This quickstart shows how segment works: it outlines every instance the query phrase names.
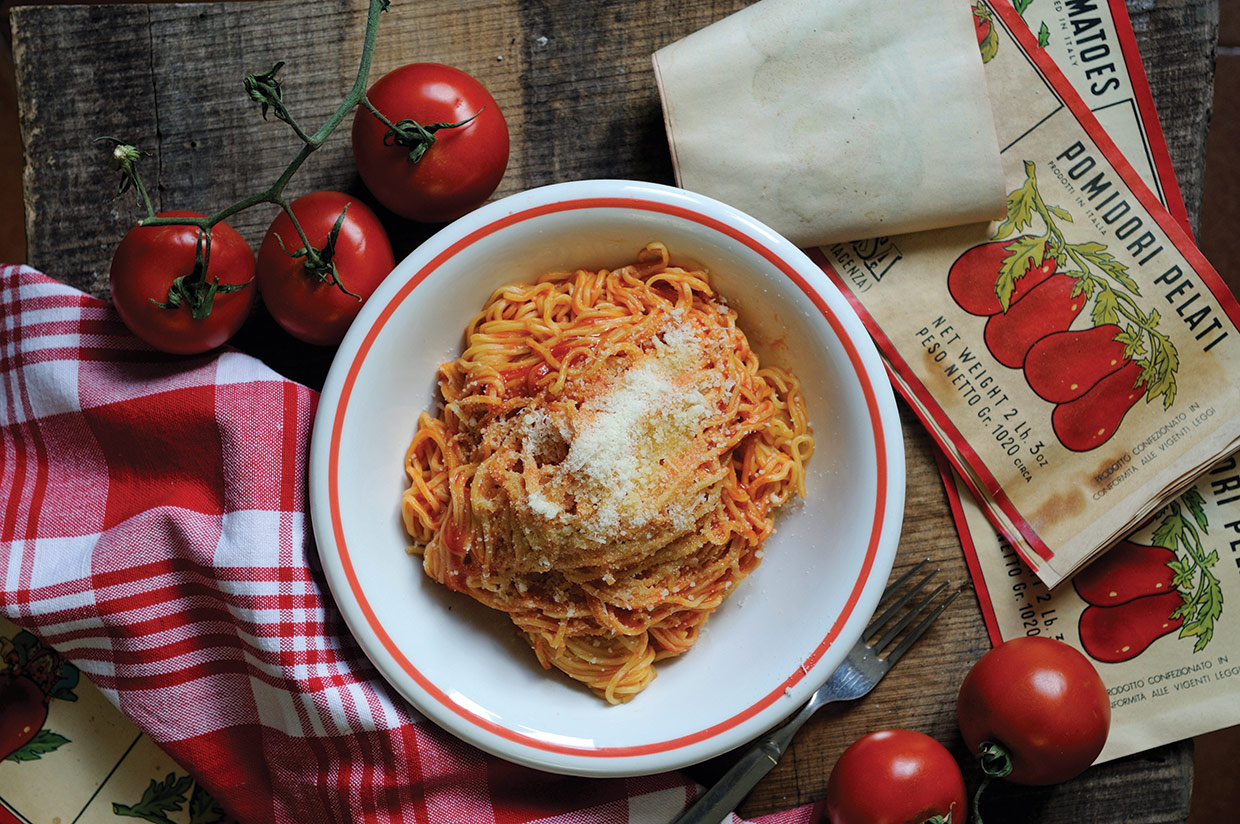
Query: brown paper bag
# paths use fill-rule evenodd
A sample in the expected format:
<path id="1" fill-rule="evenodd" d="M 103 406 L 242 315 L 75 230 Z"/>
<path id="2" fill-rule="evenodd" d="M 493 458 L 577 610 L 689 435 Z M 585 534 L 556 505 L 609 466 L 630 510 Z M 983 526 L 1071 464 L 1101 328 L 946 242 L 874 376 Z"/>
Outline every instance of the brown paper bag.
<path id="1" fill-rule="evenodd" d="M 1002 216 L 1004 195 L 995 133 L 969 7 L 961 0 L 922 0 L 916 3 L 878 3 L 871 0 L 763 0 L 660 50 L 653 58 L 677 180 L 681 187 L 720 199 L 760 219 L 801 247 L 980 221 Z"/>

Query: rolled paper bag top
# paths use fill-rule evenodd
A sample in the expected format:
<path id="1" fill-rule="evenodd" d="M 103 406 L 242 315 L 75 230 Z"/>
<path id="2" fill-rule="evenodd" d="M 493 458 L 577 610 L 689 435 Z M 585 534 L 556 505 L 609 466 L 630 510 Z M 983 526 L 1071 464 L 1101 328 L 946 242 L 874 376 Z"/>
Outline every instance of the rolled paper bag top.
<path id="1" fill-rule="evenodd" d="M 970 3 L 960 0 L 921 0 L 915 4 L 867 0 L 763 0 L 655 52 L 653 60 L 678 186 L 717 198 L 751 214 L 802 247 L 988 221 L 1006 215 L 998 145 Z"/>

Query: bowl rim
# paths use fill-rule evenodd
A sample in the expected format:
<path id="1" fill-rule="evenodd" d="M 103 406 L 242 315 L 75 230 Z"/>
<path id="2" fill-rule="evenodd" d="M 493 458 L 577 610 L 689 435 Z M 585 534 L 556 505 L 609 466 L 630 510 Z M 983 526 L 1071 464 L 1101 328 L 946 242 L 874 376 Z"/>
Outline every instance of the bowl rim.
<path id="1" fill-rule="evenodd" d="M 351 633 L 385 680 L 422 713 L 458 737 L 503 758 L 553 772 L 598 776 L 632 776 L 679 768 L 722 753 L 785 718 L 836 668 L 872 614 L 891 569 L 902 524 L 905 489 L 903 438 L 893 391 L 878 352 L 848 300 L 803 251 L 749 215 L 705 196 L 657 183 L 609 179 L 565 182 L 536 188 L 496 200 L 443 228 L 402 260 L 366 303 L 336 353 L 322 390 L 313 428 L 309 471 L 312 526 L 327 583 Z M 588 746 L 524 734 L 462 706 L 421 673 L 383 626 L 361 586 L 342 524 L 339 483 L 340 439 L 361 366 L 388 321 L 419 284 L 467 245 L 526 220 L 570 210 L 615 208 L 651 211 L 690 220 L 746 246 L 794 283 L 824 317 L 845 350 L 863 394 L 873 433 L 877 477 L 874 512 L 861 570 L 839 615 L 802 665 L 758 701 L 730 717 L 688 735 L 638 745 Z M 795 691 L 802 701 L 778 703 Z"/>

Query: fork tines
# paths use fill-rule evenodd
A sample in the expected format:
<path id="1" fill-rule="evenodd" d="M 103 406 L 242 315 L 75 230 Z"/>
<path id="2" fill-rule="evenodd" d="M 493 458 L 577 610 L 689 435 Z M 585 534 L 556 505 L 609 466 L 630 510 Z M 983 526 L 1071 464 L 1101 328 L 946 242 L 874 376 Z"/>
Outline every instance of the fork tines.
<path id="1" fill-rule="evenodd" d="M 916 584 L 882 611 L 865 630 L 863 636 L 867 649 L 879 655 L 920 615 L 932 606 L 937 598 L 939 602 L 916 626 L 905 634 L 901 641 L 882 658 L 889 665 L 894 664 L 928 628 L 966 586 L 962 585 L 949 592 L 944 598 L 939 598 L 952 582 L 945 579 L 910 607 L 910 602 L 924 593 L 940 570 L 936 568 L 926 573 Z M 889 600 L 930 563 L 927 557 L 887 586 L 880 601 L 880 608 L 887 604 Z M 907 611 L 890 626 L 877 641 L 871 640 L 903 610 Z"/>

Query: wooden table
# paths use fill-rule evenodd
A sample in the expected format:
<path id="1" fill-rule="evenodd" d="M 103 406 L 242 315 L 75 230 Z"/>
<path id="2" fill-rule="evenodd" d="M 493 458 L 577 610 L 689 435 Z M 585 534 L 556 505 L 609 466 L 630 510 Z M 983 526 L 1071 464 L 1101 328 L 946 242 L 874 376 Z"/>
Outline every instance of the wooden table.
<path id="1" fill-rule="evenodd" d="M 122 137 L 151 153 L 142 167 L 157 208 L 217 209 L 272 181 L 298 147 L 283 123 L 262 120 L 239 80 L 284 58 L 284 96 L 303 124 L 322 123 L 351 85 L 362 42 L 365 0 L 274 0 L 262 3 L 26 7 L 13 10 L 14 46 L 26 156 L 25 189 L 29 264 L 102 297 L 112 248 L 139 214 L 129 197 L 113 200 L 116 178 L 106 167 L 108 148 L 90 141 L 101 134 Z M 383 23 L 372 79 L 405 62 L 437 61 L 455 64 L 480 78 L 501 102 L 513 133 L 513 155 L 500 195 L 555 181 L 606 176 L 672 182 L 672 170 L 649 59 L 651 52 L 747 4 L 744 0 L 633 0 L 605 3 L 434 0 L 421 3 L 394 2 Z M 870 730 L 894 726 L 917 728 L 948 744 L 962 763 L 969 763 L 954 724 L 954 692 L 970 665 L 989 647 L 977 603 L 964 597 L 868 698 L 850 705 L 833 705 L 810 722 L 782 762 L 750 795 L 740 812 L 753 816 L 822 798 L 833 761 L 848 743 Z M 1195 224 L 1199 208 L 1217 32 L 1217 0 L 1128 0 L 1179 180 Z M 989 820 L 1011 822 L 1185 821 L 1192 780 L 1192 742 L 1183 742 L 1094 768 L 1070 784 L 1040 789 L 992 787 L 985 807 Z M 909 499 L 897 569 L 928 555 L 958 580 L 968 575 L 928 438 L 905 407 Z M 238 342 L 291 377 L 318 386 L 332 352 L 292 344 L 261 314 L 243 332 Z M 352 167 L 346 124 L 299 172 L 289 195 L 326 187 L 363 192 Z M 262 207 L 239 215 L 232 223 L 256 245 L 274 210 Z M 426 231 L 389 220 L 399 259 Z M 705 782 L 727 764 L 725 757 L 692 769 Z"/>

